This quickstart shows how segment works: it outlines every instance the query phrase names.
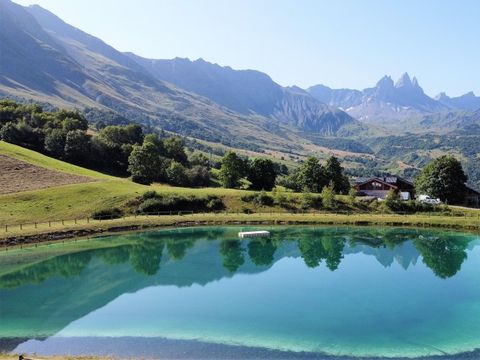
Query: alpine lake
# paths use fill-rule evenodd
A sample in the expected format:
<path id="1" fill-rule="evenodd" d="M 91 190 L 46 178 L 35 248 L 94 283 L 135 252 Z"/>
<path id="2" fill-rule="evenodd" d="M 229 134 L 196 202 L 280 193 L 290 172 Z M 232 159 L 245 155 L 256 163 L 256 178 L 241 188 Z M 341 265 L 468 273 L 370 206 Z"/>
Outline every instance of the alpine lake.
<path id="1" fill-rule="evenodd" d="M 480 237 L 474 234 L 429 229 L 365 227 L 256 227 L 197 227 L 134 233 L 5 250 L 0 252 L 0 352 L 23 353 L 43 355 L 94 355 L 124 358 L 179 359 L 290 359 L 418 358 L 427 359 L 480 359 L 480 276 Z M 239 239 L 238 231 L 267 230 L 272 234 L 269 238 Z"/>

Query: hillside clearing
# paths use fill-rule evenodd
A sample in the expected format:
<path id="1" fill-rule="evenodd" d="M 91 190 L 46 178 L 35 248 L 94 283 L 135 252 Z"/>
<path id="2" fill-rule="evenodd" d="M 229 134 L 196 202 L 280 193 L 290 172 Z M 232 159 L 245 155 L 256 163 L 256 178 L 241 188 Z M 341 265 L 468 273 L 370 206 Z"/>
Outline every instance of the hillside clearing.
<path id="1" fill-rule="evenodd" d="M 7 194 L 25 191 L 41 189 L 70 184 L 77 184 L 95 181 L 97 180 L 89 177 L 70 174 L 41 167 L 13 158 L 4 155 L 0 155 L 0 194 Z"/>

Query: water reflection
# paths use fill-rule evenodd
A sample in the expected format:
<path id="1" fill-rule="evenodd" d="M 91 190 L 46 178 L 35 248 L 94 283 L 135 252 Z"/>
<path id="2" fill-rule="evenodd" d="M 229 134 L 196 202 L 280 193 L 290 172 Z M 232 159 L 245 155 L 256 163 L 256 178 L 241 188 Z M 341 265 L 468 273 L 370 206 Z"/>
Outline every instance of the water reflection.
<path id="1" fill-rule="evenodd" d="M 182 331 L 189 328 L 196 318 L 199 331 L 205 330 L 204 315 L 210 322 L 216 319 L 232 326 L 232 337 L 251 333 L 252 324 L 259 325 L 268 336 L 284 336 L 271 329 L 287 329 L 291 321 L 299 326 L 297 343 L 310 334 L 314 343 L 318 334 L 323 334 L 327 340 L 330 332 L 343 332 L 344 339 L 358 340 L 359 324 L 379 319 L 378 323 L 370 324 L 370 334 L 375 344 L 383 334 L 392 333 L 391 338 L 402 339 L 402 324 L 406 323 L 405 330 L 426 323 L 419 320 L 430 310 L 431 329 L 442 328 L 436 323 L 437 315 L 451 308 L 456 296 L 475 301 L 478 292 L 468 280 L 475 277 L 472 271 L 460 271 L 479 242 L 474 235 L 429 230 L 331 227 L 322 228 L 304 227 L 270 228 L 272 237 L 239 241 L 237 234 L 240 228 L 214 227 L 152 232 L 94 239 L 78 245 L 66 244 L 0 254 L 0 352 L 10 350 L 28 338 L 44 339 L 56 334 L 78 320 L 109 306 L 126 295 L 135 293 L 133 309 L 124 304 L 121 313 L 134 323 L 136 308 L 142 308 L 141 302 L 160 319 L 170 319 L 169 326 L 178 326 Z M 158 307 L 149 303 L 151 298 L 160 303 L 173 289 L 181 290 Z M 140 292 L 156 288 L 154 294 L 143 297 Z M 398 308 L 390 314 L 380 311 L 394 305 Z M 340 316 L 347 327 L 340 329 L 336 327 Z M 151 327 L 155 329 L 164 323 L 158 319 Z M 101 329 L 104 322 L 100 321 L 91 326 Z M 452 327 L 463 324 L 451 318 Z M 382 297 L 378 297 L 378 286 L 382 286 Z M 223 332 L 228 325 L 222 323 L 219 327 Z M 189 300 L 185 300 L 185 293 L 193 294 Z M 238 274 L 258 275 L 245 278 Z M 258 298 L 247 296 L 261 292 Z M 416 299 L 408 294 L 415 294 L 422 299 Z M 189 315 L 184 323 L 176 323 Z M 119 315 L 107 319 L 113 322 Z M 257 319 L 264 319 L 263 323 L 256 323 Z M 199 296 L 205 297 L 197 303 Z"/>
<path id="2" fill-rule="evenodd" d="M 265 267 L 271 266 L 276 260 L 275 255 L 277 249 L 288 243 L 297 249 L 289 256 L 300 256 L 308 268 L 315 268 L 323 264 L 333 272 L 338 269 L 345 254 L 359 252 L 374 255 L 383 266 L 390 266 L 395 260 L 406 269 L 421 256 L 423 263 L 439 278 L 446 279 L 455 275 L 460 269 L 467 256 L 467 249 L 473 237 L 464 235 L 403 229 L 382 230 L 374 229 L 308 229 L 284 229 L 280 231 L 273 230 L 273 237 L 240 241 L 235 236 L 237 230 L 227 229 L 192 230 L 134 235 L 124 238 L 129 243 L 111 247 L 70 253 L 25 266 L 20 270 L 0 276 L 0 288 L 13 288 L 28 284 L 38 284 L 53 276 L 70 277 L 79 276 L 94 258 L 101 259 L 107 265 L 129 264 L 137 273 L 148 276 L 155 276 L 161 269 L 162 261 L 181 261 L 195 245 L 196 242 L 208 240 L 218 243 L 218 253 L 221 257 L 224 269 L 233 274 L 249 259 L 253 265 Z"/>

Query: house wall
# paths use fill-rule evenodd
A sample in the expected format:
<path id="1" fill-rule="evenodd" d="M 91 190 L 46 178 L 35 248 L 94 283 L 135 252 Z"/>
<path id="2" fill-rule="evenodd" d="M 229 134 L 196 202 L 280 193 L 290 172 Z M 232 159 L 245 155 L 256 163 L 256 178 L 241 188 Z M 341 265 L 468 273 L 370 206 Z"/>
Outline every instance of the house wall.
<path id="1" fill-rule="evenodd" d="M 373 197 L 380 198 L 384 199 L 387 195 L 389 190 L 359 190 L 360 193 L 367 196 L 371 196 Z"/>

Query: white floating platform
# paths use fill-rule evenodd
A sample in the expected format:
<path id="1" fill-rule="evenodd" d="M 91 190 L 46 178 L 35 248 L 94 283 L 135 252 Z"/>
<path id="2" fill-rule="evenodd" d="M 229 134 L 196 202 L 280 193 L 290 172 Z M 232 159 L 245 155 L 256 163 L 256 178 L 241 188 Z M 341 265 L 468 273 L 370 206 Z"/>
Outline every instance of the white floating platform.
<path id="1" fill-rule="evenodd" d="M 238 235 L 241 238 L 262 237 L 268 237 L 270 236 L 270 232 L 268 231 L 250 231 L 248 232 L 239 232 Z"/>

